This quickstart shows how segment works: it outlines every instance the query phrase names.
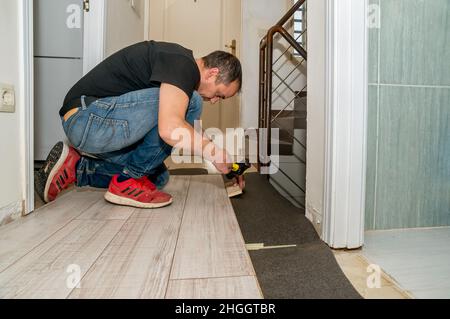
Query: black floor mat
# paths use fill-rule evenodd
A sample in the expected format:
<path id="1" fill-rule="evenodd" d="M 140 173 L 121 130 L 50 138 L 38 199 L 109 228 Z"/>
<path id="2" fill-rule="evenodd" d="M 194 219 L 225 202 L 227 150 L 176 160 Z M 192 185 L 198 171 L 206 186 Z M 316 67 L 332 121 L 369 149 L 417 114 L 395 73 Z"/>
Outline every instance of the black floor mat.
<path id="1" fill-rule="evenodd" d="M 310 222 L 305 218 L 303 210 L 294 206 L 274 189 L 268 181 L 266 176 L 262 176 L 256 173 L 246 174 L 246 189 L 244 194 L 231 200 L 237 215 L 246 243 L 264 243 L 268 246 L 274 245 L 297 244 L 303 244 L 311 242 L 319 241 L 320 239 Z"/>
<path id="2" fill-rule="evenodd" d="M 170 175 L 174 176 L 183 175 L 189 176 L 194 175 L 208 175 L 208 171 L 207 169 L 197 168 L 185 168 L 181 169 L 175 169 L 169 170 Z"/>
<path id="3" fill-rule="evenodd" d="M 231 200 L 246 243 L 263 243 L 267 246 L 278 245 L 297 245 L 297 247 L 283 249 L 252 251 L 250 255 L 265 298 L 272 299 L 319 299 L 323 298 L 332 299 L 360 299 L 361 297 L 345 276 L 337 263 L 331 250 L 326 244 L 322 242 L 310 222 L 306 218 L 302 210 L 292 205 L 271 186 L 266 177 L 258 174 L 246 174 L 246 181 L 247 188 L 243 195 Z"/>

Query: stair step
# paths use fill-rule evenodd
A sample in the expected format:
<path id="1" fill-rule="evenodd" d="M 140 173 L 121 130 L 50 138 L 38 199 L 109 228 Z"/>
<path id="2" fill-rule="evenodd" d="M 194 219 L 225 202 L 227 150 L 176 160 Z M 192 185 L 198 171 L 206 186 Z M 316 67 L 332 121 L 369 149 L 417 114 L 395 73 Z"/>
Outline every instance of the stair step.
<path id="1" fill-rule="evenodd" d="M 282 116 L 281 115 L 275 119 L 272 124 L 273 129 L 274 128 L 278 128 L 281 130 L 287 130 L 291 132 L 291 134 L 294 129 L 307 129 L 307 121 L 306 116 L 288 116 L 290 115 Z"/>

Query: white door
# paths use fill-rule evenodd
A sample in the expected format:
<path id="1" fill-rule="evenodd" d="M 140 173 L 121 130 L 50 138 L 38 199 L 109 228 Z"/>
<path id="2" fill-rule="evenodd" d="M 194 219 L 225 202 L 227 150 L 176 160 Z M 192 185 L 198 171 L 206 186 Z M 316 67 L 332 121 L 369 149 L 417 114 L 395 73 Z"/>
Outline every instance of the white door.
<path id="1" fill-rule="evenodd" d="M 241 0 L 151 0 L 150 5 L 150 39 L 178 43 L 193 51 L 197 59 L 217 50 L 222 50 L 234 53 L 239 57 L 240 49 L 241 14 Z M 225 128 L 234 128 L 240 125 L 240 100 L 238 96 L 228 100 L 219 102 L 214 105 L 210 103 L 205 103 L 202 117 L 204 129 L 212 127 L 219 128 L 225 132 Z M 236 48 L 234 52 L 231 48 L 234 39 L 236 43 Z"/>
<path id="2" fill-rule="evenodd" d="M 34 2 L 34 82 L 35 86 L 34 107 L 34 140 L 35 160 L 45 160 L 49 152 L 55 143 L 66 138 L 62 129 L 59 110 L 68 91 L 83 75 L 83 23 L 84 13 L 82 0 L 40 0 Z"/>

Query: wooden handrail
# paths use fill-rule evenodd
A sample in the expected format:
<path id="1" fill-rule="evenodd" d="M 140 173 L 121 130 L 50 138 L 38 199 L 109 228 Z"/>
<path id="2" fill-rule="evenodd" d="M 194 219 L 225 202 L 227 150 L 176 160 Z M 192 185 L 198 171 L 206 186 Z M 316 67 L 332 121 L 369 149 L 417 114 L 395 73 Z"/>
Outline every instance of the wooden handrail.
<path id="1" fill-rule="evenodd" d="M 300 1 L 296 2 L 292 8 L 276 23 L 276 26 L 280 26 L 282 27 L 298 10 L 306 1 L 307 0 L 298 0 Z"/>

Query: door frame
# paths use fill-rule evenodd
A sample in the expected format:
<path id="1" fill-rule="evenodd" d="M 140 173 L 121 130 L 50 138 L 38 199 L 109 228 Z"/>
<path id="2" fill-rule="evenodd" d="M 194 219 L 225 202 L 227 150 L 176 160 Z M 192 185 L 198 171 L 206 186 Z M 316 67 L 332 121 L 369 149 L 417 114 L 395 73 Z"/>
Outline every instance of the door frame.
<path id="1" fill-rule="evenodd" d="M 89 14 L 85 15 L 84 20 L 83 49 L 83 75 L 87 74 L 88 72 L 105 58 L 106 43 L 106 32 L 107 0 L 96 0 L 90 2 L 90 9 Z"/>
<path id="2" fill-rule="evenodd" d="M 331 248 L 345 248 L 352 249 L 361 247 L 364 242 L 364 232 L 367 138 L 368 88 L 368 43 L 367 12 L 368 0 L 326 0 L 326 74 L 325 133 L 324 202 L 323 239 Z"/>
<path id="3" fill-rule="evenodd" d="M 24 190 L 24 215 L 28 215 L 34 211 L 34 62 L 34 54 L 33 50 L 34 38 L 33 34 L 34 30 L 33 25 L 33 1 L 25 0 L 20 0 L 19 5 L 19 19 L 21 39 L 20 42 L 21 62 L 23 78 L 21 80 L 21 85 L 23 88 L 22 94 L 24 106 L 23 120 L 24 126 L 24 149 L 23 151 L 25 159 L 24 176 L 25 181 Z M 96 0 L 90 2 L 90 13 L 84 17 L 83 52 L 83 74 L 85 74 L 93 67 L 105 58 L 105 46 L 106 0 Z"/>

